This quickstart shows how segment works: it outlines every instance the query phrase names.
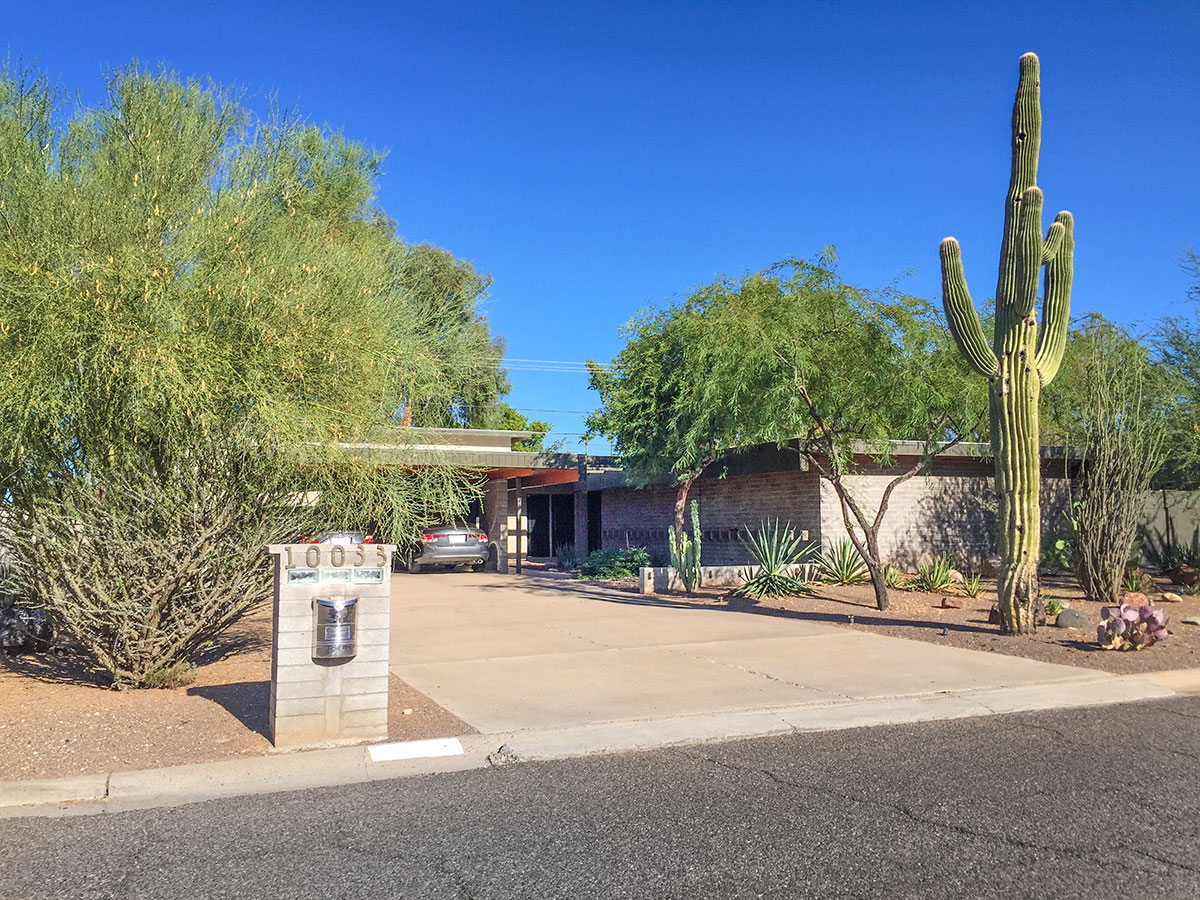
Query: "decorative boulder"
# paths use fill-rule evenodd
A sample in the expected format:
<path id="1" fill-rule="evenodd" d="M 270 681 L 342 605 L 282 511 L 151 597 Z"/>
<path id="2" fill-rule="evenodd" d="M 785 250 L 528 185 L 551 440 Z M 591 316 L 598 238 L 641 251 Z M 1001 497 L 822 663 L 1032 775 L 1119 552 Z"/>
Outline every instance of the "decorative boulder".
<path id="1" fill-rule="evenodd" d="M 1066 608 L 1061 611 L 1056 618 L 1055 625 L 1060 628 L 1077 629 L 1085 629 L 1089 628 L 1091 624 L 1084 613 L 1074 608 Z"/>
<path id="2" fill-rule="evenodd" d="M 998 577 L 1002 562 L 999 557 L 988 557 L 983 563 L 980 569 L 981 577 L 985 579 L 994 579 Z"/>
<path id="3" fill-rule="evenodd" d="M 1122 598 L 1121 604 L 1131 606 L 1138 608 L 1145 606 L 1150 605 L 1149 599 L 1144 593 L 1138 592 L 1126 592 Z"/>
<path id="4" fill-rule="evenodd" d="M 941 603 L 941 607 L 945 609 L 962 609 L 964 605 L 962 598 L 952 597 L 943 597 Z"/>
<path id="5" fill-rule="evenodd" d="M 965 578 L 962 572 L 956 569 L 952 569 L 948 572 L 948 576 L 953 583 L 962 584 L 965 582 Z"/>
<path id="6" fill-rule="evenodd" d="M 1169 592 L 1164 592 L 1161 596 L 1161 602 L 1168 603 L 1177 603 L 1182 602 L 1181 596 L 1175 593 Z"/>
<path id="7" fill-rule="evenodd" d="M 1194 586 L 1200 583 L 1200 570 L 1186 564 L 1180 564 L 1170 572 L 1170 579 L 1173 584 L 1188 586 Z"/>

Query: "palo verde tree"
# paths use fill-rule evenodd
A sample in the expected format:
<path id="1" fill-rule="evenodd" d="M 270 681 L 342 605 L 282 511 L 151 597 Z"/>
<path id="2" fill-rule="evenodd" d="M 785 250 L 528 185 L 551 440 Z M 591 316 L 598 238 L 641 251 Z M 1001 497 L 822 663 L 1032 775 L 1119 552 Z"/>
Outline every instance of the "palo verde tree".
<path id="1" fill-rule="evenodd" d="M 674 516 L 675 553 L 681 550 L 688 496 L 692 486 L 723 449 L 732 446 L 739 438 L 739 422 L 735 410 L 725 403 L 713 403 L 705 387 L 711 374 L 705 367 L 702 348 L 709 324 L 706 318 L 708 307 L 722 296 L 726 286 L 721 282 L 698 289 L 680 302 L 663 309 L 645 309 L 622 328 L 628 342 L 608 367 L 589 361 L 590 387 L 600 395 L 601 408 L 587 417 L 587 431 L 608 436 L 624 466 L 628 482 L 641 487 L 667 475 L 676 485 Z"/>
<path id="2" fill-rule="evenodd" d="M 869 570 L 879 609 L 887 609 L 888 595 L 879 538 L 894 490 L 927 468 L 938 454 L 962 440 L 974 437 L 982 419 L 983 395 L 961 362 L 932 305 L 892 289 L 869 291 L 848 285 L 840 275 L 832 250 L 816 261 L 787 260 L 736 282 L 726 279 L 716 284 L 705 318 L 706 326 L 696 353 L 699 368 L 706 372 L 699 402 L 727 409 L 745 443 L 773 440 L 795 449 L 836 493 L 847 533 Z M 915 441 L 915 460 L 884 485 L 878 495 L 868 495 L 854 476 L 868 463 L 892 465 L 895 440 Z"/>
<path id="3" fill-rule="evenodd" d="M 1001 632 L 1005 634 L 1030 634 L 1036 630 L 1035 617 L 1040 601 L 1038 573 L 1041 528 L 1040 505 L 1039 399 L 1042 388 L 1053 380 L 1062 361 L 1067 337 L 1073 264 L 1073 218 L 1069 212 L 1060 212 L 1044 238 L 1042 232 L 1043 193 L 1036 185 L 1041 135 L 1039 59 L 1029 52 L 1020 58 L 1020 72 L 1012 118 L 1012 157 L 1010 183 L 1005 205 L 993 339 L 989 346 L 966 284 L 959 244 L 952 236 L 943 240 L 940 248 L 944 310 L 958 348 L 973 370 L 986 379 L 990 390 L 990 421 L 998 506 L 999 549 L 1002 562 L 998 589 Z M 1045 268 L 1043 326 L 1037 323 L 1038 275 Z"/>
<path id="4" fill-rule="evenodd" d="M 193 657 L 206 640 L 268 591 L 269 572 L 261 546 L 314 527 L 378 527 L 400 540 L 430 520 L 458 513 L 477 489 L 474 479 L 447 466 L 384 467 L 358 449 L 376 442 L 403 443 L 404 429 L 388 428 L 418 371 L 427 396 L 451 400 L 461 392 L 454 384 L 437 396 L 436 372 L 473 370 L 475 381 L 497 383 L 498 366 L 480 370 L 475 348 L 489 344 L 472 304 L 479 293 L 473 284 L 437 291 L 424 284 L 433 264 L 470 282 L 470 271 L 440 251 L 404 245 L 373 200 L 381 156 L 341 136 L 285 117 L 259 121 L 226 90 L 132 67 L 111 75 L 104 102 L 72 109 L 35 73 L 0 74 L 0 525 L 19 550 L 22 588 L 52 611 L 118 683 L 148 684 Z M 449 293 L 461 303 L 451 316 L 435 299 Z M 465 322 L 476 331 L 471 341 L 457 338 Z"/>

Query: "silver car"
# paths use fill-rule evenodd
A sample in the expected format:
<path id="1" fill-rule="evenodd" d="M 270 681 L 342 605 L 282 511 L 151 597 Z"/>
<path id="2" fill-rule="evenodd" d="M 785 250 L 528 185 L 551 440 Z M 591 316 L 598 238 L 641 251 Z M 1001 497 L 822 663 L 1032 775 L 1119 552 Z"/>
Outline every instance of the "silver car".
<path id="1" fill-rule="evenodd" d="M 426 528 L 422 534 L 420 547 L 411 552 L 408 561 L 408 572 L 417 573 L 426 565 L 442 565 L 453 566 L 469 563 L 475 571 L 482 571 L 489 558 L 488 535 L 479 528 L 462 525 L 440 525 Z"/>

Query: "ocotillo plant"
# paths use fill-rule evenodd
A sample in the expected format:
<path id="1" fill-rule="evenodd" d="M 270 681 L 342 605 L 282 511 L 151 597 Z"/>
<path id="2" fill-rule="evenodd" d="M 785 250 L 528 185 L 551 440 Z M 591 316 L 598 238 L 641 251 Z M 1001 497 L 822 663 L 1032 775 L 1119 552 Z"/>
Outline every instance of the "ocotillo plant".
<path id="1" fill-rule="evenodd" d="M 992 345 L 990 349 L 965 280 L 959 244 L 952 236 L 943 240 L 940 247 L 944 307 L 954 340 L 972 368 L 990 381 L 990 421 L 998 504 L 999 549 L 1002 560 L 998 589 L 1001 632 L 1008 634 L 1033 634 L 1039 598 L 1038 569 L 1040 541 L 1039 393 L 1056 375 L 1066 346 L 1073 264 L 1073 220 L 1070 212 L 1060 212 L 1043 240 L 1042 229 L 1043 194 L 1036 184 L 1041 132 L 1039 61 L 1034 53 L 1022 55 L 1012 119 L 1012 159 L 1010 183 L 1006 200 Z M 1045 267 L 1043 323 L 1039 331 L 1035 309 L 1039 271 Z"/>

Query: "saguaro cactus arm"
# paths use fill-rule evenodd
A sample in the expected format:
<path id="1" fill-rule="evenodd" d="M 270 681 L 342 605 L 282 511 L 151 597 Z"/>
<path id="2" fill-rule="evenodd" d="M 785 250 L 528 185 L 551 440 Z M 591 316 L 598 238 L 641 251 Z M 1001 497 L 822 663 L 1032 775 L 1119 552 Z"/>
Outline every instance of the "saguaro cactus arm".
<path id="1" fill-rule="evenodd" d="M 1041 229 L 1043 201 L 1043 194 L 1039 187 L 1031 186 L 1023 192 L 1019 212 L 1016 247 L 1017 258 L 1016 267 L 1016 279 L 1011 297 L 1013 315 L 1018 319 L 1026 319 L 1036 306 L 1039 273 L 1041 269 L 1044 246 Z"/>
<path id="2" fill-rule="evenodd" d="M 955 238 L 947 237 L 941 242 L 940 253 L 943 287 L 943 304 L 950 330 L 963 356 L 977 373 L 988 378 L 998 373 L 998 364 L 990 343 L 984 334 L 981 322 L 969 292 L 962 263 L 960 246 Z"/>
<path id="3" fill-rule="evenodd" d="M 1057 230 L 1059 246 L 1045 265 L 1044 286 L 1043 319 L 1035 356 L 1035 365 L 1042 385 L 1047 385 L 1053 380 L 1061 364 L 1066 346 L 1070 315 L 1070 299 L 1073 276 L 1073 216 L 1064 210 L 1058 214 L 1047 238 L 1047 245 L 1053 240 Z"/>

